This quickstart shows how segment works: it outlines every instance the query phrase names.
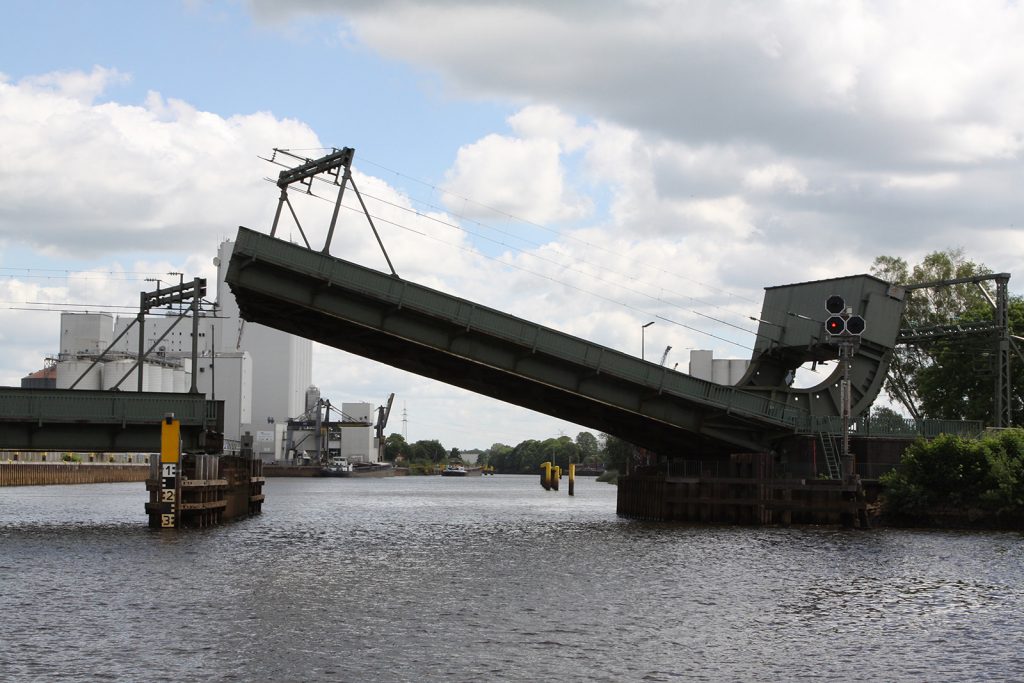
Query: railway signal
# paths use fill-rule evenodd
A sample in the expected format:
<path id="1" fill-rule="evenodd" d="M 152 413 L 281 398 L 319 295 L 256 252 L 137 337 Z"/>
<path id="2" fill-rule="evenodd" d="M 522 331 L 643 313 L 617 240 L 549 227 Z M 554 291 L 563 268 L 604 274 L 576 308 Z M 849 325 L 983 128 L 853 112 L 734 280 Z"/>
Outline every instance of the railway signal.
<path id="1" fill-rule="evenodd" d="M 859 337 L 865 330 L 866 324 L 862 316 L 852 314 L 851 310 L 847 308 L 844 298 L 835 294 L 826 299 L 826 310 L 831 314 L 825 323 L 825 330 L 833 337 L 842 336 Z"/>

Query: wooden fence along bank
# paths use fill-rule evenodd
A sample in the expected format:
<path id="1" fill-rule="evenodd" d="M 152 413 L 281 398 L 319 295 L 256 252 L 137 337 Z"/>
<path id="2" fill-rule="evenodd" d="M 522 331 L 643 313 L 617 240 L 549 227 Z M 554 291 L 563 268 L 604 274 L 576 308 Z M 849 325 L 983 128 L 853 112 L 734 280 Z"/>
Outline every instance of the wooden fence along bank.
<path id="1" fill-rule="evenodd" d="M 0 462 L 0 486 L 17 486 L 130 482 L 141 482 L 146 480 L 149 472 L 149 464 L 76 463 L 72 462 Z"/>

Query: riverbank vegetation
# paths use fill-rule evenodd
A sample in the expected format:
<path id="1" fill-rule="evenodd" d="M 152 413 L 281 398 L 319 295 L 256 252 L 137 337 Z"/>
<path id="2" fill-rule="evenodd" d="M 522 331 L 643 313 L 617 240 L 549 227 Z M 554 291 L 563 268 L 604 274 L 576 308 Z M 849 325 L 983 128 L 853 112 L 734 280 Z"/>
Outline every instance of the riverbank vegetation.
<path id="1" fill-rule="evenodd" d="M 918 441 L 905 452 L 898 467 L 879 478 L 884 487 L 883 499 L 884 514 L 893 521 L 930 526 L 968 526 L 1017 528 L 1024 524 L 1024 429 L 1014 428 L 989 433 L 978 439 L 949 436 L 942 436 L 931 441 Z"/>
<path id="2" fill-rule="evenodd" d="M 601 470 L 610 469 L 623 470 L 627 459 L 633 452 L 633 446 L 622 440 L 607 434 L 595 436 L 592 432 L 579 432 L 575 439 L 563 435 L 542 440 L 532 439 L 525 440 L 514 446 L 497 442 L 483 451 L 475 452 L 477 465 L 492 467 L 497 473 L 514 474 L 538 474 L 541 463 L 548 461 L 567 470 L 570 463 Z M 421 440 L 409 444 L 400 434 L 393 433 L 385 440 L 385 460 L 403 463 L 413 471 L 433 471 L 436 466 L 462 460 L 462 454 L 457 448 L 447 449 L 437 440 Z"/>

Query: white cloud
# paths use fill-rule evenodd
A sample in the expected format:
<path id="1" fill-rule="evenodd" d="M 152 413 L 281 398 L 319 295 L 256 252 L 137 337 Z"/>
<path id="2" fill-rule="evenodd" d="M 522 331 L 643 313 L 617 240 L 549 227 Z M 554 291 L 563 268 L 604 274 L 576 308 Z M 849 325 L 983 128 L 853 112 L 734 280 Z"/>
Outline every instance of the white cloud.
<path id="1" fill-rule="evenodd" d="M 90 105 L 111 86 L 130 82 L 130 76 L 115 69 L 94 66 L 90 72 L 74 71 L 53 72 L 25 78 L 18 85 L 41 96 L 49 95 L 56 98 L 74 100 L 83 105 Z M 6 80 L 0 77 L 0 81 Z"/>
<path id="2" fill-rule="evenodd" d="M 592 128 L 579 126 L 574 118 L 566 114 L 554 106 L 525 106 L 509 118 L 508 122 L 511 128 L 522 138 L 529 139 L 549 140 L 558 144 L 562 152 L 575 152 L 592 140 L 596 131 Z"/>
<path id="3" fill-rule="evenodd" d="M 232 234 L 237 224 L 264 224 L 273 207 L 273 194 L 256 171 L 257 155 L 265 155 L 273 145 L 318 146 L 314 132 L 302 124 L 261 113 L 223 118 L 176 100 L 167 101 L 151 92 L 144 107 L 111 102 L 93 104 L 117 72 L 97 68 L 91 74 L 61 73 L 28 78 L 18 83 L 0 83 L 0 120 L 5 142 L 4 160 L 0 162 L 0 241 L 25 244 L 51 253 L 76 256 L 145 249 L 184 253 L 200 247 L 212 251 L 221 235 Z"/>
<path id="4" fill-rule="evenodd" d="M 918 190 L 943 190 L 954 187 L 959 181 L 957 174 L 949 172 L 918 175 L 895 175 L 888 178 L 885 182 L 886 186 L 899 189 Z"/>
<path id="5" fill-rule="evenodd" d="M 941 155 L 965 120 L 992 130 L 996 138 L 1012 137 L 1024 120 L 1024 74 L 1018 65 L 1024 61 L 1024 8 L 1018 3 L 984 0 L 966 4 L 950 0 L 923 6 L 917 3 L 751 3 L 743 1 L 655 3 L 638 0 L 618 3 L 450 2 L 325 3 L 317 1 L 290 3 L 286 9 L 258 0 L 252 2 L 259 15 L 277 19 L 289 12 L 333 12 L 345 20 L 347 30 L 380 53 L 441 73 L 456 91 L 475 98 L 488 96 L 556 106 L 693 145 L 753 140 L 788 155 L 828 155 L 840 150 L 862 165 L 878 165 L 896 157 L 930 159 Z"/>
<path id="6" fill-rule="evenodd" d="M 595 215 L 598 226 L 643 238 L 663 236 L 753 240 L 733 248 L 780 249 L 813 263 L 820 262 L 811 245 L 841 243 L 863 271 L 877 254 L 928 252 L 964 242 L 1024 270 L 1024 238 L 1012 234 L 1001 252 L 989 237 L 1021 221 L 1024 141 L 1023 5 L 1003 2 L 865 3 L 632 2 L 467 2 L 459 0 L 364 3 L 307 1 L 281 6 L 254 0 L 255 12 L 269 21 L 282 21 L 292 12 L 331 13 L 365 46 L 441 76 L 455 94 L 523 105 L 509 121 L 513 136 L 486 137 L 463 148 L 479 155 L 472 166 L 460 157 L 453 170 L 466 193 L 522 217 L 551 221 L 569 217 L 554 208 L 578 204 L 554 199 L 565 186 L 582 195 L 576 175 L 607 196 L 607 215 Z M 524 154 L 519 141 L 548 141 L 534 150 L 542 174 L 563 168 L 531 214 L 503 192 L 529 187 L 531 181 L 507 177 Z M 566 163 L 573 154 L 582 155 L 582 168 Z"/>
<path id="7" fill-rule="evenodd" d="M 561 162 L 561 147 L 557 141 L 545 137 L 517 138 L 492 134 L 459 149 L 454 166 L 447 174 L 444 188 L 447 193 L 444 200 L 447 207 L 455 213 L 472 218 L 493 217 L 495 213 L 509 214 L 530 222 L 544 224 L 583 217 L 590 212 L 590 204 L 567 187 L 565 171 Z"/>
<path id="8" fill-rule="evenodd" d="M 787 164 L 775 163 L 751 169 L 747 172 L 744 178 L 744 185 L 752 190 L 767 191 L 781 191 L 796 194 L 802 194 L 806 192 L 808 187 L 808 179 L 797 169 Z"/>

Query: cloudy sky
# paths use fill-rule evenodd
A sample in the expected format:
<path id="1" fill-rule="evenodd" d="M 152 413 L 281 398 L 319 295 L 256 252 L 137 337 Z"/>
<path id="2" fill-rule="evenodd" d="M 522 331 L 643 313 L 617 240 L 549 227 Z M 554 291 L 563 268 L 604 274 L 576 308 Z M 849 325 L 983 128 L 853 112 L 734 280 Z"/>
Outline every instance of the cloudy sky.
<path id="1" fill-rule="evenodd" d="M 640 356 L 642 324 L 647 323 L 645 354 L 685 370 L 690 349 L 714 349 L 716 357 L 749 357 L 763 287 L 868 271 L 875 255 L 898 255 L 913 263 L 932 250 L 962 247 L 969 258 L 1013 275 L 1011 294 L 1024 290 L 1024 5 L 1008 1 L 765 2 L 634 0 L 493 1 L 481 0 L 64 2 L 7 3 L 0 70 L 0 385 L 15 385 L 58 349 L 60 310 L 130 310 L 151 278 L 212 277 L 215 248 L 241 225 L 267 230 L 274 214 L 278 166 L 263 160 L 275 146 L 314 158 L 337 146 L 356 148 L 355 174 L 399 275 Z M 400 432 L 404 405 L 409 439 L 435 438 L 462 449 L 579 432 L 575 425 L 478 397 L 327 348 L 315 347 L 314 380 L 331 400 L 382 402 L 391 391 L 398 397 L 390 429 Z M 386 267 L 364 218 L 346 209 L 333 254 L 375 267 Z M 294 201 L 305 226 L 319 236 L 329 217 L 328 185 Z"/>

